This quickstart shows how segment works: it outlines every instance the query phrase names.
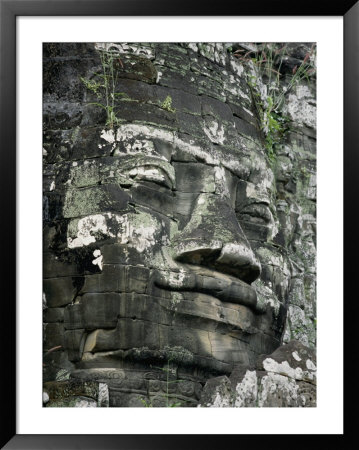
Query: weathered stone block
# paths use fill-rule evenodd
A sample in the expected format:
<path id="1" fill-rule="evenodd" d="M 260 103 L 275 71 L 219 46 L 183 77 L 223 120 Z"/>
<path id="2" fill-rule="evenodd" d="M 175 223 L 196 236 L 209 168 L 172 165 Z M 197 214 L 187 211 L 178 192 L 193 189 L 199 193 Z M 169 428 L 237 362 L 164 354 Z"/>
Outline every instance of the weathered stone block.
<path id="1" fill-rule="evenodd" d="M 64 308 L 47 308 L 44 312 L 44 322 L 46 323 L 50 323 L 63 322 L 64 318 Z"/>
<path id="2" fill-rule="evenodd" d="M 235 125 L 238 132 L 243 135 L 247 137 L 256 141 L 260 142 L 261 136 L 259 130 L 255 126 L 248 122 L 243 120 L 240 118 L 234 118 Z"/>
<path id="3" fill-rule="evenodd" d="M 117 349 L 122 349 L 148 347 L 150 349 L 156 349 L 159 345 L 159 332 L 157 324 L 153 324 L 135 319 L 119 319 L 117 326 L 114 330 L 107 330 L 99 329 L 90 334 L 87 339 L 85 344 L 84 351 L 97 352 L 107 351 Z"/>
<path id="4" fill-rule="evenodd" d="M 116 293 L 93 293 L 89 294 L 85 294 L 80 298 L 79 302 L 69 306 L 65 309 L 64 320 L 65 329 L 85 329 L 89 330 L 99 328 L 108 328 L 115 327 L 117 323 L 117 316 L 119 312 L 121 297 L 121 295 Z"/>
<path id="5" fill-rule="evenodd" d="M 174 165 L 176 173 L 177 190 L 181 193 L 188 193 L 213 192 L 215 191 L 215 184 L 214 171 L 212 167 L 207 166 L 203 164 L 195 163 L 184 163 L 176 162 Z"/>
<path id="6" fill-rule="evenodd" d="M 233 114 L 230 108 L 227 104 L 220 101 L 216 99 L 203 95 L 201 98 L 201 103 L 202 115 L 209 115 L 220 120 L 225 120 L 229 121 L 233 120 Z"/>
<path id="7" fill-rule="evenodd" d="M 99 383 L 92 381 L 83 381 L 75 379 L 64 381 L 53 381 L 44 383 L 44 392 L 47 398 L 46 407 L 109 407 L 108 390 L 108 386 L 103 383 Z"/>
<path id="8" fill-rule="evenodd" d="M 105 264 L 102 274 L 97 274 L 86 276 L 84 285 L 81 289 L 80 294 L 84 293 L 109 292 L 132 292 L 145 293 L 146 291 L 149 279 L 149 269 L 139 266 L 132 266 Z"/>
<path id="9" fill-rule="evenodd" d="M 157 71 L 154 65 L 151 60 L 141 55 L 125 54 L 127 55 L 121 56 L 121 59 L 123 66 L 122 70 L 119 71 L 119 78 L 126 78 L 134 80 L 143 81 L 150 83 L 155 83 L 157 76 Z"/>
<path id="10" fill-rule="evenodd" d="M 69 261 L 63 261 L 61 260 L 51 252 L 43 252 L 43 277 L 46 278 L 66 277 L 77 276 L 81 275 L 81 274 L 77 265 Z"/>
<path id="11" fill-rule="evenodd" d="M 53 308 L 67 305 L 73 301 L 77 291 L 76 285 L 73 277 L 63 277 L 59 278 L 44 279 L 43 284 L 44 292 L 46 296 L 46 300 L 47 306 Z"/>
<path id="12" fill-rule="evenodd" d="M 86 336 L 85 330 L 78 329 L 76 330 L 68 330 L 64 331 L 64 345 L 68 353 L 69 360 L 73 362 L 79 361 L 82 357 Z"/>
<path id="13" fill-rule="evenodd" d="M 310 407 L 316 406 L 316 373 L 315 358 L 312 350 L 307 348 L 297 341 L 291 341 L 288 345 L 282 346 L 270 355 L 260 356 L 257 362 L 257 370 L 250 370 L 244 366 L 240 366 L 232 372 L 230 378 L 224 377 L 219 377 L 209 380 L 204 387 L 200 401 L 200 406 L 211 407 Z"/>
<path id="14" fill-rule="evenodd" d="M 174 199 L 172 192 L 167 188 L 162 187 L 154 183 L 144 182 L 139 183 L 135 185 L 130 189 L 131 200 L 137 204 L 149 207 L 154 210 L 164 215 L 173 216 L 174 203 L 173 199 Z"/>
<path id="15" fill-rule="evenodd" d="M 44 331 L 44 343 L 43 347 L 45 351 L 60 346 L 64 349 L 64 325 L 61 323 L 49 323 L 45 324 Z"/>
<path id="16" fill-rule="evenodd" d="M 89 187 L 78 189 L 69 189 L 66 194 L 63 210 L 63 217 L 68 218 L 83 216 L 104 212 L 117 212 L 126 209 L 130 197 L 125 191 L 115 184 L 108 184 L 108 185 Z"/>

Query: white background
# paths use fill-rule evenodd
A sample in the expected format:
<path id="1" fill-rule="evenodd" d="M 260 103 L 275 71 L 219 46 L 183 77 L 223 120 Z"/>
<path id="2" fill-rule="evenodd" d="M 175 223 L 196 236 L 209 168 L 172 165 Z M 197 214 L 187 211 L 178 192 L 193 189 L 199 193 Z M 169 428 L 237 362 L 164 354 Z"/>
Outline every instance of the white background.
<path id="1" fill-rule="evenodd" d="M 17 17 L 17 79 L 18 87 L 17 122 L 18 199 L 17 311 L 17 433 L 33 434 L 108 434 L 145 434 L 197 433 L 201 434 L 328 433 L 343 433 L 342 377 L 342 238 L 343 186 L 342 171 L 343 149 L 342 145 L 343 31 L 343 17 L 317 18 L 268 18 L 264 17 L 242 18 L 167 18 L 123 17 L 99 18 Z M 263 42 L 267 41 L 278 42 L 317 42 L 318 68 L 318 329 L 318 408 L 222 408 L 42 408 L 42 172 L 42 42 L 63 42 L 73 42 Z"/>

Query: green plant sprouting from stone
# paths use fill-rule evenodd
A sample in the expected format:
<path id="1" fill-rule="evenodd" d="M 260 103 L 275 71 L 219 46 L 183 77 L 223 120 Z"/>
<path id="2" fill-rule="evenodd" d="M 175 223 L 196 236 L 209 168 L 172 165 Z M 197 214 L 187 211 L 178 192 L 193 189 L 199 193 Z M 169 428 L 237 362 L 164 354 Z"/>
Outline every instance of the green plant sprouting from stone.
<path id="1" fill-rule="evenodd" d="M 161 108 L 170 112 L 174 113 L 177 111 L 173 108 L 172 107 L 172 99 L 170 95 L 168 95 L 162 103 L 161 106 Z"/>
<path id="2" fill-rule="evenodd" d="M 281 141 L 285 133 L 288 129 L 289 119 L 282 114 L 282 109 L 288 95 L 299 82 L 304 79 L 308 80 L 315 72 L 315 48 L 314 43 L 299 66 L 294 66 L 288 79 L 283 82 L 281 72 L 282 65 L 287 56 L 288 52 L 287 43 L 280 47 L 276 44 L 267 43 L 259 45 L 254 49 L 238 49 L 233 54 L 242 62 L 249 66 L 248 84 L 249 84 L 259 120 L 261 129 L 265 137 L 265 145 L 268 157 L 272 164 L 276 158 L 276 147 Z"/>
<path id="3" fill-rule="evenodd" d="M 118 111 L 116 108 L 116 102 L 119 97 L 126 96 L 126 94 L 120 92 L 116 92 L 118 77 L 120 67 L 123 68 L 123 63 L 117 54 L 109 50 L 98 50 L 102 68 L 102 73 L 98 73 L 91 79 L 80 77 L 81 80 L 87 89 L 93 93 L 99 101 L 95 102 L 90 102 L 89 105 L 94 105 L 106 110 L 106 125 L 111 128 L 119 122 Z"/>

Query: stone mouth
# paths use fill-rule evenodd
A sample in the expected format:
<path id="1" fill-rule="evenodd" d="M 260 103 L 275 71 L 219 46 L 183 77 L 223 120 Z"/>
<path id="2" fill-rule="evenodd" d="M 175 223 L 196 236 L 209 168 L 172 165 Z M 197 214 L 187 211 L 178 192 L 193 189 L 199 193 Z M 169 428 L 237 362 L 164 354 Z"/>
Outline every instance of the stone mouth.
<path id="1" fill-rule="evenodd" d="M 214 297 L 223 302 L 243 305 L 249 308 L 258 314 L 264 312 L 258 307 L 256 290 L 254 288 L 242 280 L 231 275 L 227 274 L 201 266 L 189 264 L 182 264 L 180 271 L 160 271 L 158 276 L 155 280 L 155 285 L 160 288 L 168 290 L 196 292 Z"/>

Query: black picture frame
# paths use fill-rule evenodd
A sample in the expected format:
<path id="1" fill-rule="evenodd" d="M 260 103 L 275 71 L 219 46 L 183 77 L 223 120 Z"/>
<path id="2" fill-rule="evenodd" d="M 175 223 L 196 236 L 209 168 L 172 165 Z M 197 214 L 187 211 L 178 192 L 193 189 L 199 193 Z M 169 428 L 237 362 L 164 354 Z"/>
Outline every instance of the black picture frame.
<path id="1" fill-rule="evenodd" d="M 268 445 L 268 440 L 274 442 L 277 447 L 314 445 L 319 436 L 286 435 L 284 429 L 279 442 L 278 435 L 79 435 L 16 435 L 16 282 L 16 228 L 16 33 L 16 17 L 21 16 L 165 16 L 286 16 L 342 16 L 344 20 L 344 188 L 345 229 L 344 251 L 345 259 L 344 284 L 347 297 L 345 304 L 345 343 L 344 355 L 346 360 L 345 399 L 346 408 L 353 400 L 348 398 L 351 394 L 349 372 L 354 372 L 349 354 L 355 355 L 350 348 L 350 343 L 354 342 L 355 316 L 354 306 L 356 299 L 354 287 L 356 276 L 354 272 L 356 265 L 351 261 L 358 239 L 354 214 L 356 201 L 355 189 L 359 162 L 358 148 L 359 136 L 359 2 L 355 0 L 343 0 L 333 3 L 323 1 L 303 0 L 299 2 L 255 0 L 239 0 L 235 3 L 224 0 L 220 2 L 207 1 L 205 5 L 189 0 L 125 0 L 0 0 L 0 170 L 1 210 L 5 219 L 1 221 L 2 251 L 8 256 L 1 270 L 2 285 L 2 365 L 1 376 L 2 395 L 1 448 L 12 449 L 147 449 L 220 448 L 224 445 Z M 344 435 L 330 435 L 331 442 L 345 447 L 355 423 L 355 414 L 345 416 Z"/>

